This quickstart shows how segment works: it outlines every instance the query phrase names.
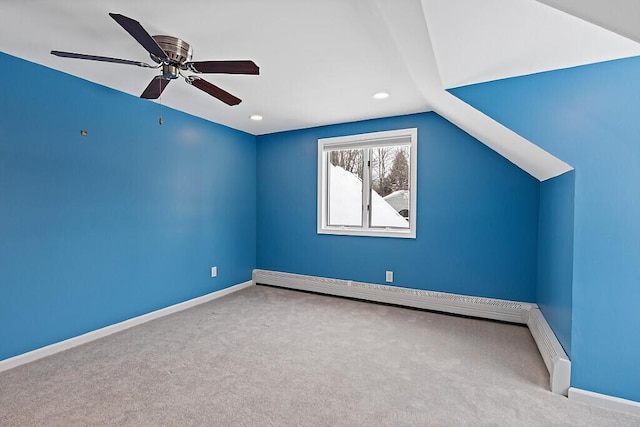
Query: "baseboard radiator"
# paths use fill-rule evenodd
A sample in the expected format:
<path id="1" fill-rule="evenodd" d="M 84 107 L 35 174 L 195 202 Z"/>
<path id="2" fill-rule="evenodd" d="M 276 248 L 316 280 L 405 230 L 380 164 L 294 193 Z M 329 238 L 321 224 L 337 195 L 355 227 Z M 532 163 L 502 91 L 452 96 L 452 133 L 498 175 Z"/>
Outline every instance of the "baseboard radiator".
<path id="1" fill-rule="evenodd" d="M 570 387 L 571 367 L 571 363 L 569 359 L 543 315 L 540 309 L 536 308 L 529 311 L 528 315 L 527 324 L 550 374 L 550 386 L 552 392 L 567 396 Z"/>
<path id="2" fill-rule="evenodd" d="M 454 294 L 351 281 L 256 269 L 253 273 L 253 283 L 261 284 L 351 298 L 462 315 L 521 324 L 526 324 L 530 329 L 549 372 L 552 392 L 566 395 L 570 385 L 570 362 L 536 304 Z"/>

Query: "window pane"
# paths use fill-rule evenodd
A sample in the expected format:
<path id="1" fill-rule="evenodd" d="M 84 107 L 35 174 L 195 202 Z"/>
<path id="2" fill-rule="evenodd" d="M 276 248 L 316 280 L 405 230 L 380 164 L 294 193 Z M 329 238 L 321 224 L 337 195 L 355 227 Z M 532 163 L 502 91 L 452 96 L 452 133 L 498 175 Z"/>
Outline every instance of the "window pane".
<path id="1" fill-rule="evenodd" d="M 360 148 L 352 150 L 336 150 L 328 152 L 328 183 L 327 187 L 329 193 L 328 202 L 328 225 L 337 226 L 362 226 L 362 202 L 363 152 Z"/>
<path id="2" fill-rule="evenodd" d="M 410 171 L 410 145 L 402 145 L 398 146 L 376 147 L 371 149 L 371 227 L 409 228 L 409 216 L 411 212 L 410 199 L 410 190 L 409 185 L 411 176 Z"/>

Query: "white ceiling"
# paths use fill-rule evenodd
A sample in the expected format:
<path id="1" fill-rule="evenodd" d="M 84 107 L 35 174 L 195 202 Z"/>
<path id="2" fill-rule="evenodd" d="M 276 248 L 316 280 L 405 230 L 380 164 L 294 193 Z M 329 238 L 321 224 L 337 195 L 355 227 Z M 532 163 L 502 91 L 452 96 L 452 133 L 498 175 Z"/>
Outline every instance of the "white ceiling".
<path id="1" fill-rule="evenodd" d="M 457 86 L 631 56 L 640 55 L 639 2 L 632 0 L 482 0 L 192 0 L 187 2 L 139 0 L 66 1 L 60 0 L 0 0 L 0 51 L 62 71 L 139 97 L 157 70 L 107 63 L 59 58 L 49 54 L 51 49 L 151 62 L 145 50 L 107 14 L 112 11 L 138 20 L 149 33 L 178 36 L 193 45 L 194 60 L 253 59 L 260 67 L 260 76 L 224 75 L 200 75 L 244 100 L 240 105 L 231 108 L 180 80 L 173 81 L 162 95 L 163 104 L 200 117 L 257 135 L 292 129 L 435 110 L 542 181 L 571 168 L 450 95 L 444 89 Z M 390 98 L 380 101 L 371 98 L 378 91 L 390 92 Z M 251 113 L 264 115 L 262 123 L 249 120 Z"/>

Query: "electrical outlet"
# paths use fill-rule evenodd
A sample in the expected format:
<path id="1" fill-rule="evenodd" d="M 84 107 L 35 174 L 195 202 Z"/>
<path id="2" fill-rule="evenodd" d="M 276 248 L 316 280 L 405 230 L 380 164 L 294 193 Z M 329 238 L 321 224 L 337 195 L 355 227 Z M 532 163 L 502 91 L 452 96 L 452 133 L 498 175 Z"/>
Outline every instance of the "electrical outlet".
<path id="1" fill-rule="evenodd" d="M 211 276 L 212 278 L 217 276 L 217 268 L 218 267 L 214 266 L 212 267 L 211 268 Z"/>
<path id="2" fill-rule="evenodd" d="M 386 282 L 391 283 L 393 282 L 393 271 L 386 271 Z"/>

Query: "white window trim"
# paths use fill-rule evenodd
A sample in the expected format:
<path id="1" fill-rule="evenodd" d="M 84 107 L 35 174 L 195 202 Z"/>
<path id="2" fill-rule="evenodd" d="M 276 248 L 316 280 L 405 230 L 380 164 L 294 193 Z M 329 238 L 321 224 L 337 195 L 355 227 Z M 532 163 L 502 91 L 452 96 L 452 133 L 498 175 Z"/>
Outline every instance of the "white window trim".
<path id="1" fill-rule="evenodd" d="M 417 128 L 395 130 L 338 137 L 318 139 L 317 200 L 317 234 L 323 234 L 383 237 L 408 238 L 416 238 L 417 196 Z M 368 228 L 366 223 L 364 227 L 338 226 L 331 226 L 327 225 L 328 217 L 328 196 L 326 175 L 328 164 L 326 152 L 344 148 L 359 148 L 392 145 L 391 140 L 405 139 L 404 144 L 410 145 L 410 206 L 409 229 L 387 228 Z M 363 203 L 365 207 L 369 202 L 370 192 L 368 188 L 368 179 L 363 184 Z"/>

